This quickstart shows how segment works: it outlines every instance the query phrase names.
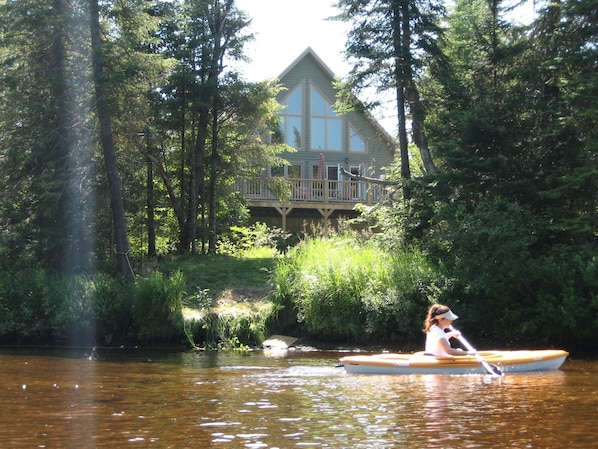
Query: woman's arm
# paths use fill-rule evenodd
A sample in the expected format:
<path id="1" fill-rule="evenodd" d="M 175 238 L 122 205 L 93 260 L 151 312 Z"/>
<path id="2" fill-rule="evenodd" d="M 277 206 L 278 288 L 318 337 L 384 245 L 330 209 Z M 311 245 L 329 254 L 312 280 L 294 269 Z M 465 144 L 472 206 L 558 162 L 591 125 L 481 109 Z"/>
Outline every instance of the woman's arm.
<path id="1" fill-rule="evenodd" d="M 460 349 L 452 348 L 449 343 L 448 338 L 442 338 L 439 342 L 445 352 L 451 355 L 456 356 L 472 355 L 476 353 L 468 351 L 467 351 Z"/>

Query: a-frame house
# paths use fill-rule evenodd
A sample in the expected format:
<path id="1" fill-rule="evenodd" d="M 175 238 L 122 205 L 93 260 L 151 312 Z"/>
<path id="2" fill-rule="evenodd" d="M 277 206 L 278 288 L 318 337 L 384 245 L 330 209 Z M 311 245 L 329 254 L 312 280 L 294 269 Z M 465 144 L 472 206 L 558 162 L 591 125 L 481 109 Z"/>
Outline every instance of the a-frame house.
<path id="1" fill-rule="evenodd" d="M 378 185 L 352 179 L 343 173 L 351 173 L 369 177 L 381 177 L 383 167 L 389 167 L 394 159 L 396 143 L 380 125 L 367 113 L 352 112 L 339 116 L 332 108 L 337 96 L 333 84 L 335 75 L 315 53 L 312 49 L 308 48 L 283 71 L 278 78 L 285 89 L 280 94 L 278 100 L 284 107 L 281 113 L 281 135 L 284 142 L 295 148 L 296 152 L 283 154 L 289 165 L 270 169 L 261 179 L 248 180 L 238 183 L 237 187 L 249 201 L 252 220 L 291 230 L 297 230 L 307 222 L 317 220 L 321 221 L 327 226 L 330 220 L 356 216 L 355 206 L 359 203 L 372 204 L 380 200 L 385 193 L 384 189 Z M 291 185 L 291 197 L 281 202 L 270 190 L 268 178 L 277 176 L 287 178 Z"/>

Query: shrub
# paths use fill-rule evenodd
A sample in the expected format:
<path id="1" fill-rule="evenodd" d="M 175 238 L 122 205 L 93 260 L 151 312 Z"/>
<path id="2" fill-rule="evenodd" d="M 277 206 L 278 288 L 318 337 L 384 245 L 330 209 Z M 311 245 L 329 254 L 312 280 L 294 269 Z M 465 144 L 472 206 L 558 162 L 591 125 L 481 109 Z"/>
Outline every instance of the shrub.
<path id="1" fill-rule="evenodd" d="M 132 302 L 130 290 L 132 287 L 128 286 L 124 286 L 115 278 L 101 273 L 99 273 L 87 280 L 86 287 L 89 296 L 94 297 L 97 341 L 100 344 L 121 343 L 136 336 L 132 334 L 133 321 Z"/>
<path id="2" fill-rule="evenodd" d="M 155 272 L 144 278 L 139 279 L 133 290 L 133 313 L 136 329 L 136 337 L 140 340 L 146 342 L 173 342 L 183 335 L 182 305 L 184 278 L 180 271 L 167 278 L 163 273 Z"/>
<path id="3" fill-rule="evenodd" d="M 0 316 L 0 338 L 6 341 L 19 341 L 25 343 L 51 343 L 83 346 L 108 343 L 114 334 L 120 339 L 125 338 L 132 321 L 131 306 L 126 300 L 128 296 L 125 287 L 115 279 L 103 274 L 97 274 L 93 276 L 69 276 L 38 270 L 29 270 L 17 273 L 0 275 L 0 306 L 3 312 Z"/>
<path id="4" fill-rule="evenodd" d="M 45 339 L 49 339 L 52 335 L 52 320 L 55 314 L 61 312 L 56 310 L 57 305 L 48 310 L 46 308 L 48 301 L 49 291 L 57 289 L 54 279 L 41 270 L 32 269 L 15 273 L 2 272 L 0 299 L 2 310 L 0 329 L 3 339 L 17 339 L 17 341 L 36 342 Z"/>
<path id="5" fill-rule="evenodd" d="M 227 234 L 220 236 L 218 248 L 220 254 L 235 255 L 257 248 L 270 248 L 282 253 L 286 252 L 290 246 L 297 244 L 297 237 L 278 228 L 270 228 L 265 224 L 258 222 L 248 227 L 232 226 Z"/>

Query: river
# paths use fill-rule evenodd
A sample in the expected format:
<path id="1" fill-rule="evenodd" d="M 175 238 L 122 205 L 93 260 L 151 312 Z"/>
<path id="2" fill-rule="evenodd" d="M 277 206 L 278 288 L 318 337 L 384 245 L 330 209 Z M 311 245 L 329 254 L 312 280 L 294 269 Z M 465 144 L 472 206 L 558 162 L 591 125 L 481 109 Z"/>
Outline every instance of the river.
<path id="1" fill-rule="evenodd" d="M 342 353 L 321 351 L 253 352 L 246 354 L 135 350 L 98 350 L 98 360 L 88 360 L 83 351 L 5 349 L 0 349 L 0 448 L 281 448 L 583 448 L 598 448 L 598 362 L 570 358 L 559 371 L 527 374 L 508 374 L 500 378 L 487 376 L 411 375 L 397 376 L 349 375 L 335 365 Z"/>

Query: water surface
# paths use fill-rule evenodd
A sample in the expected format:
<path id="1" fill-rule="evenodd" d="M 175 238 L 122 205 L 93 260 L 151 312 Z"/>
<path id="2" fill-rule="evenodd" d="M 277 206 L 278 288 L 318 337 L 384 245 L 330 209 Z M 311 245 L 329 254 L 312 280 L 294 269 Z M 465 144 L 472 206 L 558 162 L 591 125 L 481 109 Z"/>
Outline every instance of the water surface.
<path id="1" fill-rule="evenodd" d="M 598 361 L 568 360 L 560 371 L 526 374 L 508 374 L 498 379 L 489 376 L 411 375 L 395 376 L 349 375 L 336 366 L 340 352 L 311 352 L 223 354 L 189 352 L 98 350 L 99 360 L 88 360 L 83 352 L 51 351 L 22 351 L 3 349 L 0 353 L 0 447 L 19 448 L 155 447 L 160 448 L 442 448 L 598 448 Z"/>

